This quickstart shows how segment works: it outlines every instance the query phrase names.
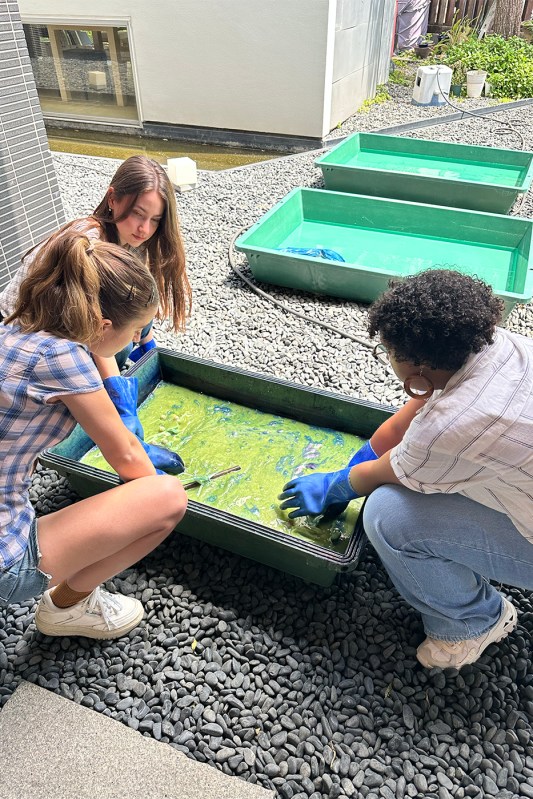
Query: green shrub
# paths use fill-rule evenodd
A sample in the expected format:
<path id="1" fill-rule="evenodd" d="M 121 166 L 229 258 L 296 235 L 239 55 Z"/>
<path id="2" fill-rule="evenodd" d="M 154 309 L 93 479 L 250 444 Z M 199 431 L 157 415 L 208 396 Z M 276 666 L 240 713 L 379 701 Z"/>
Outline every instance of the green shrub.
<path id="1" fill-rule="evenodd" d="M 397 68 L 389 73 L 388 83 L 398 85 L 410 85 L 413 79 L 411 76 L 407 76 L 402 69 Z"/>
<path id="2" fill-rule="evenodd" d="M 357 111 L 365 113 L 369 111 L 372 106 L 383 103 L 391 99 L 391 96 L 387 90 L 386 85 L 382 84 L 377 86 L 375 95 L 373 98 L 369 98 L 364 101 Z"/>
<path id="3" fill-rule="evenodd" d="M 472 36 L 462 43 L 451 45 L 437 58 L 431 60 L 435 63 L 444 63 L 452 68 L 459 63 L 466 70 L 482 69 L 488 73 L 487 79 L 491 85 L 492 96 L 498 98 L 514 98 L 533 97 L 533 45 L 518 37 L 504 38 L 498 35 L 491 35 L 482 39 Z"/>

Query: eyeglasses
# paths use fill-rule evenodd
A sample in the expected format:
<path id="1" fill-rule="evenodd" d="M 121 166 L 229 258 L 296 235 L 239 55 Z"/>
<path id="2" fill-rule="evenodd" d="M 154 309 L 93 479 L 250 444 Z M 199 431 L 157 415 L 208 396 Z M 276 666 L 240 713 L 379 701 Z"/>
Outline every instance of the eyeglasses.
<path id="1" fill-rule="evenodd" d="M 378 343 L 372 351 L 372 357 L 377 361 L 383 366 L 390 366 L 390 361 L 388 351 L 386 347 L 382 343 Z"/>

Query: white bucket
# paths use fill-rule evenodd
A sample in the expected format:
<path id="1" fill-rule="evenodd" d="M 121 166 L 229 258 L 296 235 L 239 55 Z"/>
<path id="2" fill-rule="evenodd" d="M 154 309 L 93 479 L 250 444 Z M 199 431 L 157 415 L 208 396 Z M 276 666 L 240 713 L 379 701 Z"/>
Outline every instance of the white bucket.
<path id="1" fill-rule="evenodd" d="M 472 70 L 466 72 L 467 84 L 467 97 L 476 98 L 481 97 L 486 78 L 487 78 L 487 72 L 483 70 Z"/>

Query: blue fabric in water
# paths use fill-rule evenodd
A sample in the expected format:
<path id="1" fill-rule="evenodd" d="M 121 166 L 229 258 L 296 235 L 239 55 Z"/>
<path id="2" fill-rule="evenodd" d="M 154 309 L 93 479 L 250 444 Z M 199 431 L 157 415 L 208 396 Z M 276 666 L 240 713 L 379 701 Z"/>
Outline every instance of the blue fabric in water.
<path id="1" fill-rule="evenodd" d="M 337 252 L 331 249 L 310 247 L 286 247 L 279 250 L 281 252 L 303 255 L 314 257 L 320 257 L 329 260 L 341 262 L 345 262 L 345 259 Z"/>

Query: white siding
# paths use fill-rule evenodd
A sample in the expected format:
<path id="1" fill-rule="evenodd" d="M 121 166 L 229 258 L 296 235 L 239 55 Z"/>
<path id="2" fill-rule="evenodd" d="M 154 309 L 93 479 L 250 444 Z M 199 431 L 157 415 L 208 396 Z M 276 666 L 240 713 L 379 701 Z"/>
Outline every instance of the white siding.
<path id="1" fill-rule="evenodd" d="M 7 284 L 20 264 L 20 259 L 26 250 L 56 229 L 65 221 L 56 177 L 51 157 L 17 5 L 14 0 L 0 0 L 0 289 Z"/>

